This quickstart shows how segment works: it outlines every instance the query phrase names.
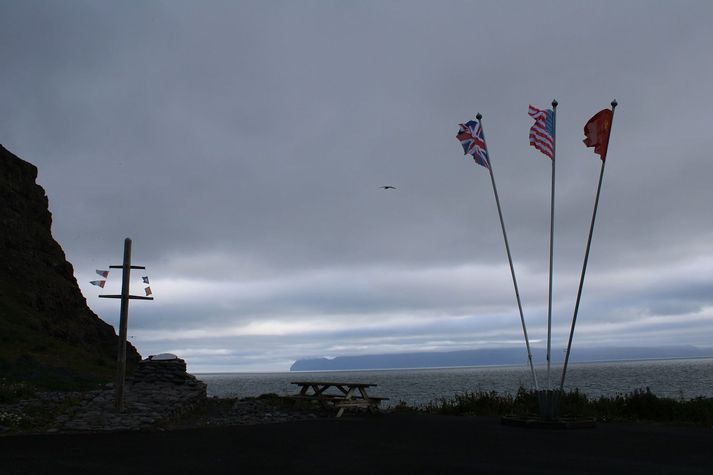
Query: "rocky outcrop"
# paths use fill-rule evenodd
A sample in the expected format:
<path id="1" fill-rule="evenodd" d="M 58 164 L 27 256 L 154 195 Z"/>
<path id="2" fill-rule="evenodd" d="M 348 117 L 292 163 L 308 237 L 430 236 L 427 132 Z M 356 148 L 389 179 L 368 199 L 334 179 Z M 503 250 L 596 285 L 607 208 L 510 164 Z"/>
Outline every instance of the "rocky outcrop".
<path id="1" fill-rule="evenodd" d="M 191 388 L 200 388 L 205 398 L 206 385 L 195 377 L 187 372 L 187 368 L 185 360 L 170 354 L 155 356 L 150 356 L 146 359 L 140 362 L 135 373 L 131 381 L 131 386 L 135 388 L 145 385 L 167 384 L 177 386 L 183 386 Z"/>
<path id="2" fill-rule="evenodd" d="M 64 252 L 51 235 L 52 216 L 48 208 L 48 199 L 43 188 L 36 184 L 37 167 L 20 159 L 0 145 L 0 374 L 9 379 L 30 381 L 42 385 L 68 386 L 83 382 L 111 380 L 115 366 L 118 339 L 112 326 L 103 321 L 89 309 L 73 274 L 73 267 L 66 259 Z M 127 349 L 127 366 L 132 369 L 141 357 L 130 343 Z"/>

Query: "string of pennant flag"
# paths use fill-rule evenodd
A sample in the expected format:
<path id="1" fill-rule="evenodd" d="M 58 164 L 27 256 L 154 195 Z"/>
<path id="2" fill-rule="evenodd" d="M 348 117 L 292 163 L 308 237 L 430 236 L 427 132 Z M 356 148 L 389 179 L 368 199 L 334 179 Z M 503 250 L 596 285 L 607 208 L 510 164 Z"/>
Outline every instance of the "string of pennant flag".
<path id="1" fill-rule="evenodd" d="M 108 279 L 109 271 L 105 270 L 96 270 L 96 273 L 105 279 L 99 280 L 90 281 L 90 284 L 101 288 L 105 288 L 104 287 Z M 142 282 L 148 285 L 144 288 L 146 296 L 152 295 L 152 291 L 150 285 L 149 276 L 142 276 Z"/>
<path id="2" fill-rule="evenodd" d="M 95 272 L 99 275 L 105 279 L 101 280 L 98 280 L 90 281 L 90 284 L 104 288 L 105 285 L 109 274 L 109 271 L 103 270 L 96 270 Z"/>

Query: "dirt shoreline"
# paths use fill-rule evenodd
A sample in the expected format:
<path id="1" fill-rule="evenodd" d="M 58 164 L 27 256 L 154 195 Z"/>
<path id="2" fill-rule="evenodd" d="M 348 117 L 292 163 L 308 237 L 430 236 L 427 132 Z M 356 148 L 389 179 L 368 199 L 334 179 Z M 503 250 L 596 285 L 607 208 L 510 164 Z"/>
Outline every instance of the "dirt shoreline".
<path id="1" fill-rule="evenodd" d="M 389 413 L 378 416 L 354 415 L 339 419 L 331 418 L 267 424 L 155 431 L 4 436 L 0 440 L 0 473 L 7 474 L 86 474 L 229 473 L 522 473 L 633 474 L 710 474 L 713 470 L 713 428 L 681 427 L 646 424 L 601 424 L 589 429 L 565 430 L 519 428 L 505 426 L 496 418 Z"/>

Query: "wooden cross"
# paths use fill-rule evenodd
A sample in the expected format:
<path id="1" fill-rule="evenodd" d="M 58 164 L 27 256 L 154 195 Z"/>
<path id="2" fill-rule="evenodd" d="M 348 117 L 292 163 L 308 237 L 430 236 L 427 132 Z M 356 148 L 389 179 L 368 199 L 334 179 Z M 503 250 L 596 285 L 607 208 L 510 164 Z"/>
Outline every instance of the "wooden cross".
<path id="1" fill-rule="evenodd" d="M 123 401 L 126 366 L 126 349 L 128 314 L 128 304 L 130 299 L 147 300 L 153 300 L 153 297 L 135 296 L 130 294 L 130 269 L 145 269 L 145 266 L 131 266 L 131 246 L 132 242 L 130 238 L 126 238 L 124 242 L 124 256 L 122 265 L 110 266 L 110 268 L 122 268 L 122 287 L 120 295 L 98 295 L 102 298 L 117 298 L 121 299 L 120 312 L 120 321 L 119 344 L 117 359 L 117 369 L 115 387 L 116 394 L 115 401 L 115 409 L 120 412 L 123 411 Z"/>

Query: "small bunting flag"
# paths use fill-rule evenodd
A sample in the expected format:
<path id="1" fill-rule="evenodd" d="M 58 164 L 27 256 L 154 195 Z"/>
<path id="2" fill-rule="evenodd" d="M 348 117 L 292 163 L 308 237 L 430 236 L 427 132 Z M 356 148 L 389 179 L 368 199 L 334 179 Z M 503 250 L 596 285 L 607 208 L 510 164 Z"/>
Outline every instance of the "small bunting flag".
<path id="1" fill-rule="evenodd" d="M 96 273 L 102 277 L 107 278 L 109 273 L 109 271 L 105 270 L 96 270 Z"/>
<path id="2" fill-rule="evenodd" d="M 97 281 L 90 281 L 90 284 L 101 287 L 102 288 L 105 286 L 106 280 L 99 280 Z"/>
<path id="3" fill-rule="evenodd" d="M 143 283 L 148 284 L 149 284 L 149 277 L 147 276 L 142 276 Z"/>
<path id="4" fill-rule="evenodd" d="M 146 287 L 145 290 L 146 296 L 148 296 L 152 295 L 152 292 L 150 287 Z"/>

